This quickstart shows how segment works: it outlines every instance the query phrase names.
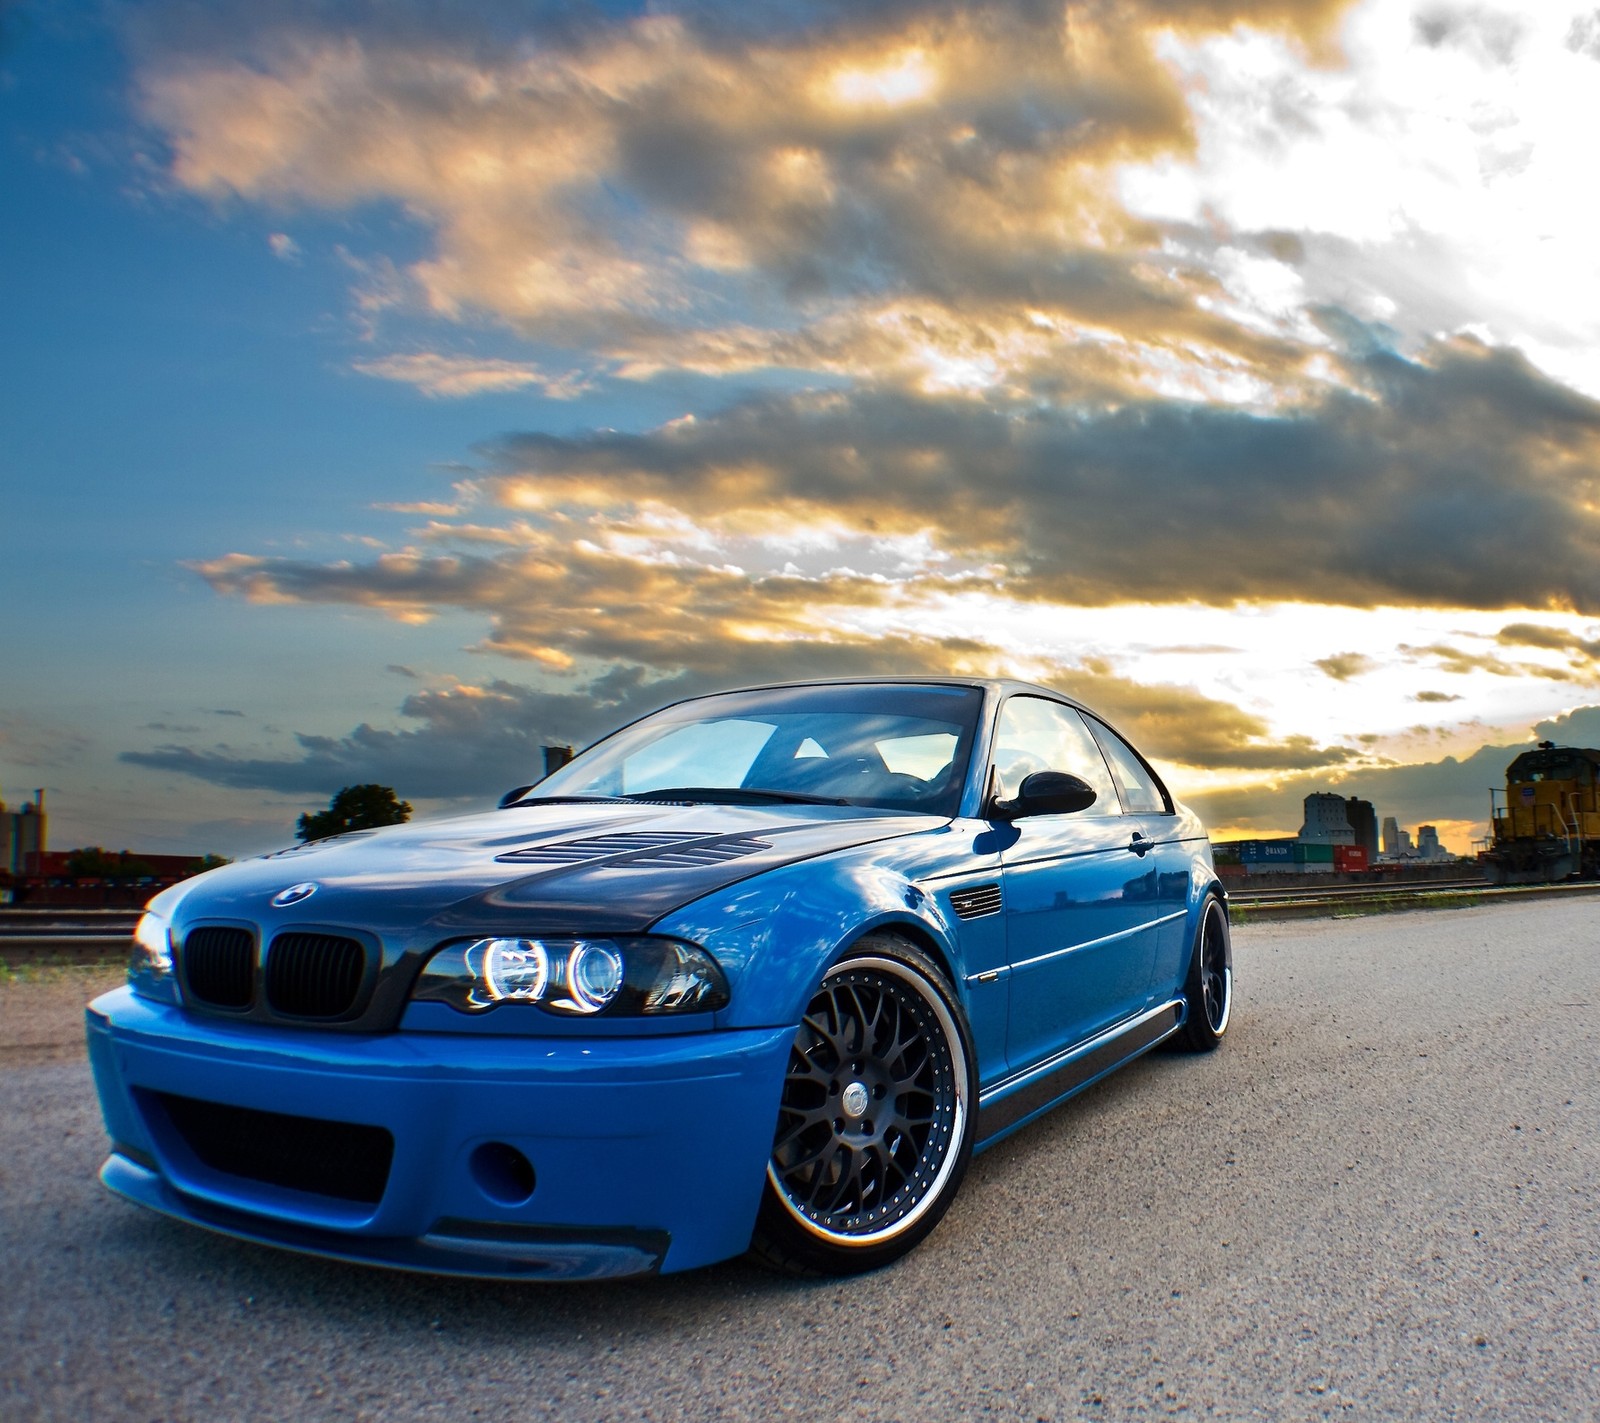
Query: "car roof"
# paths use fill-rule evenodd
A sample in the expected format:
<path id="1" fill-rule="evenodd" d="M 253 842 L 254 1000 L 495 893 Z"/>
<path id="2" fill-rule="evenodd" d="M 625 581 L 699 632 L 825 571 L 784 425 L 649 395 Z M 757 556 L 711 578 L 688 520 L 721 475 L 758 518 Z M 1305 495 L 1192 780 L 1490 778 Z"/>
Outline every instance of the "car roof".
<path id="1" fill-rule="evenodd" d="M 922 685 L 978 688 L 1007 695 L 1015 693 L 1039 694 L 1068 703 L 1085 711 L 1093 710 L 1069 694 L 1051 687 L 1010 678 L 992 678 L 952 675 L 891 675 L 878 676 L 841 676 L 752 683 L 676 699 L 667 705 L 675 705 L 727 694 L 757 691 L 775 691 L 839 685 Z"/>

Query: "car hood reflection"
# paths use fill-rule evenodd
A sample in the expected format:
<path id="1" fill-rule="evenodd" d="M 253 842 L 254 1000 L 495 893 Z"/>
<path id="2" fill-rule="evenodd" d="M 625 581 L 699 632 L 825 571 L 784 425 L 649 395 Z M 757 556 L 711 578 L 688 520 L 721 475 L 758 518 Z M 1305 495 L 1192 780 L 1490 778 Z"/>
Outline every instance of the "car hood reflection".
<path id="1" fill-rule="evenodd" d="M 949 823 L 942 818 L 849 807 L 790 805 L 767 807 L 691 804 L 529 802 L 502 811 L 351 834 L 297 846 L 212 872 L 169 891 L 153 906 L 191 921 L 198 918 L 284 919 L 371 926 L 426 922 L 435 930 L 485 931 L 534 923 L 544 932 L 637 932 L 695 898 L 771 869 L 844 849 L 928 830 Z M 314 882 L 318 892 L 289 908 L 273 909 L 270 903 L 287 885 Z"/>

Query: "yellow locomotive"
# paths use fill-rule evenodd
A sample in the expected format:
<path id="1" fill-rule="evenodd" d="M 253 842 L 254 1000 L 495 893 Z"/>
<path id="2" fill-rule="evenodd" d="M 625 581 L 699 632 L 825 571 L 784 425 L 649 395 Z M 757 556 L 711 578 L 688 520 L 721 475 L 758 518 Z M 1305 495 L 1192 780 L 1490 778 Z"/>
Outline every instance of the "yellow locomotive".
<path id="1" fill-rule="evenodd" d="M 1507 768 L 1505 791 L 1491 790 L 1492 845 L 1480 858 L 1489 880 L 1502 884 L 1535 883 L 1600 875 L 1600 750 L 1562 747 L 1545 740 L 1535 749 L 1519 754 Z"/>

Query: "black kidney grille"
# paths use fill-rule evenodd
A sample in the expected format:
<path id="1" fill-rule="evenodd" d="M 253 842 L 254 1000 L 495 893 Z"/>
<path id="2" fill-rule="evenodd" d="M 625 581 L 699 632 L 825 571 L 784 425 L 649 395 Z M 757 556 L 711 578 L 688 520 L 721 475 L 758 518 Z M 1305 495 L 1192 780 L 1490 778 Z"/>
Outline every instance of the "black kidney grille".
<path id="1" fill-rule="evenodd" d="M 246 929 L 220 926 L 202 926 L 190 930 L 184 940 L 181 953 L 184 978 L 191 998 L 211 1006 L 233 1009 L 248 1008 L 253 998 L 255 951 L 255 937 Z"/>
<path id="2" fill-rule="evenodd" d="M 196 1158 L 212 1170 L 276 1186 L 372 1205 L 381 1200 L 390 1170 L 394 1145 L 392 1133 L 380 1127 L 303 1117 L 215 1103 L 168 1093 L 153 1093 L 174 1128 Z"/>
<path id="3" fill-rule="evenodd" d="M 273 1012 L 286 1016 L 309 1018 L 337 1018 L 349 1014 L 355 1008 L 366 974 L 366 950 L 358 940 L 314 933 L 288 932 L 274 937 L 266 961 L 265 988 L 267 1003 Z"/>

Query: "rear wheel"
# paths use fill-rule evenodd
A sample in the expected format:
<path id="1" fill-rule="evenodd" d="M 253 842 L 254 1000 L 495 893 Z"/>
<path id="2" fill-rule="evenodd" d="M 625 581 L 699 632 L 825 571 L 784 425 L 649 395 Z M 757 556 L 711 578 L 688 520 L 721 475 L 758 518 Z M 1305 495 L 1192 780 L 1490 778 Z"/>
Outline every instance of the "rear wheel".
<path id="1" fill-rule="evenodd" d="M 763 1199 L 751 1250 L 773 1267 L 797 1274 L 848 1274 L 877 1268 L 907 1253 L 934 1228 L 955 1195 L 971 1155 L 976 1071 L 967 1021 L 948 979 L 925 953 L 897 935 L 875 934 L 863 938 L 848 957 L 828 971 L 809 1003 L 790 1053 Z"/>
<path id="2" fill-rule="evenodd" d="M 1193 1051 L 1210 1051 L 1217 1047 L 1226 1031 L 1231 1017 L 1233 990 L 1233 975 L 1227 913 L 1219 897 L 1213 894 L 1208 896 L 1201 914 L 1185 988 L 1186 1020 L 1178 1036 L 1179 1043 Z"/>

